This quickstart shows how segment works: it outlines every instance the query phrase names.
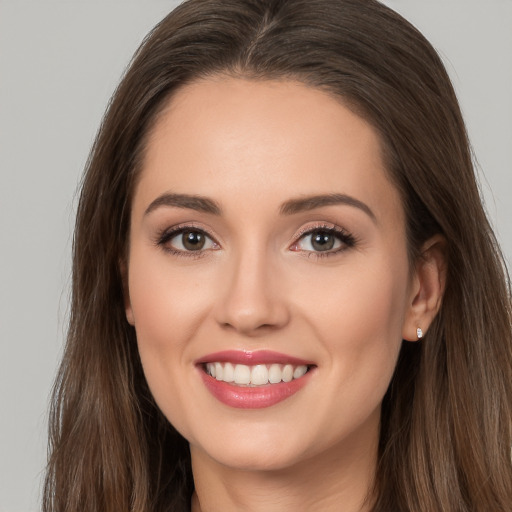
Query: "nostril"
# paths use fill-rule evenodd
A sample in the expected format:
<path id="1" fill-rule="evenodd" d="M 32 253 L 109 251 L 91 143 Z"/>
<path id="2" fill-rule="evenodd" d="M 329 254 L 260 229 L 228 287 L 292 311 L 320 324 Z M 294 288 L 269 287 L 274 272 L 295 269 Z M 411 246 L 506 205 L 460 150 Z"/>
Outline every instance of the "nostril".
<path id="1" fill-rule="evenodd" d="M 220 323 L 221 328 L 227 331 L 234 331 L 242 333 L 249 336 L 253 335 L 255 336 L 260 335 L 274 331 L 279 329 L 281 326 L 280 324 L 264 323 L 260 324 L 248 322 L 238 322 L 234 324 L 228 322 Z"/>

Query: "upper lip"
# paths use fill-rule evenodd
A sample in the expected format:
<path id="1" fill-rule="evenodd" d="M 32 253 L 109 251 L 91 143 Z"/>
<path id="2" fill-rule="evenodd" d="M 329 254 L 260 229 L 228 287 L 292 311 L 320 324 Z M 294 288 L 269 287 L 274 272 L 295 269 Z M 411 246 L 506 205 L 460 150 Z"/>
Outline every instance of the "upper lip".
<path id="1" fill-rule="evenodd" d="M 315 364 L 313 362 L 302 359 L 281 353 L 265 350 L 250 351 L 248 350 L 225 350 L 206 355 L 197 360 L 195 364 L 202 364 L 216 362 L 228 362 L 236 364 L 252 365 L 265 364 L 273 364 L 271 363 L 282 364 L 302 365 L 311 366 Z"/>

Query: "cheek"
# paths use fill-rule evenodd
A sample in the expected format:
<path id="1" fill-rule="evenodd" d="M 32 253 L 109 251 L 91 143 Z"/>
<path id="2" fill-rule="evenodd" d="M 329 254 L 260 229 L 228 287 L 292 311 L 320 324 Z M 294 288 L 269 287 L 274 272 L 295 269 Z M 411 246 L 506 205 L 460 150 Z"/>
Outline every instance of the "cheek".
<path id="1" fill-rule="evenodd" d="M 320 326 L 343 337 L 360 331 L 364 332 L 376 327 L 384 335 L 393 332 L 400 334 L 407 290 L 407 267 L 399 264 L 387 264 L 386 260 L 375 258 L 373 262 L 364 261 L 355 265 L 348 265 L 323 276 L 314 276 L 301 280 L 301 290 L 296 291 L 295 296 L 303 298 L 305 309 L 315 312 L 314 317 L 321 318 Z"/>
<path id="2" fill-rule="evenodd" d="M 372 398 L 375 406 L 382 399 L 393 373 L 401 343 L 401 337 L 407 293 L 407 266 L 392 262 L 387 264 L 385 259 L 376 259 L 373 263 L 359 266 L 354 265 L 340 270 L 336 278 L 324 279 L 325 284 L 323 291 L 309 283 L 310 294 L 298 291 L 295 296 L 304 298 L 301 307 L 311 326 L 313 326 L 320 341 L 333 378 L 350 393 L 355 401 Z"/>
<path id="3" fill-rule="evenodd" d="M 170 265 L 167 256 L 145 248 L 134 246 L 131 251 L 128 277 L 130 304 L 133 314 L 139 352 L 146 379 L 157 404 L 169 421 L 186 437 L 190 438 L 189 425 L 194 424 L 191 412 L 183 405 L 194 400 L 194 389 L 189 382 L 197 353 L 193 353 L 191 340 L 196 337 L 198 329 L 207 313 L 211 299 L 206 295 L 212 287 L 208 282 L 208 273 L 198 271 L 196 267 L 193 272 L 185 267 L 177 268 L 176 264 Z"/>
<path id="4" fill-rule="evenodd" d="M 170 264 L 165 254 L 159 254 L 154 250 L 134 249 L 130 256 L 129 287 L 130 301 L 141 352 L 146 347 L 163 351 L 171 351 L 177 355 L 176 348 L 184 344 L 191 338 L 205 313 L 209 299 L 207 295 L 210 289 L 208 273 L 196 269 L 188 271 L 186 267 L 177 269 L 175 265 Z"/>

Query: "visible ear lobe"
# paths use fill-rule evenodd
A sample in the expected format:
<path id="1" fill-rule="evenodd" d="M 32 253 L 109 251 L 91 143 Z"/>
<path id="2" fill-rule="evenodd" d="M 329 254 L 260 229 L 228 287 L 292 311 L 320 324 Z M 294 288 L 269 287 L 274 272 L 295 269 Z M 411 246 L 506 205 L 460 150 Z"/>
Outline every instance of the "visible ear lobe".
<path id="1" fill-rule="evenodd" d="M 124 304 L 125 312 L 128 323 L 133 326 L 135 325 L 135 321 L 131 304 L 129 292 L 128 279 L 128 266 L 125 260 L 120 260 L 119 265 L 122 283 Z"/>
<path id="2" fill-rule="evenodd" d="M 403 327 L 402 338 L 409 341 L 415 341 L 419 339 L 418 328 L 425 334 L 440 309 L 446 284 L 447 257 L 446 252 L 446 240 L 440 235 L 435 235 L 423 245 L 421 253 L 416 262 L 408 307 L 406 313 Z"/>

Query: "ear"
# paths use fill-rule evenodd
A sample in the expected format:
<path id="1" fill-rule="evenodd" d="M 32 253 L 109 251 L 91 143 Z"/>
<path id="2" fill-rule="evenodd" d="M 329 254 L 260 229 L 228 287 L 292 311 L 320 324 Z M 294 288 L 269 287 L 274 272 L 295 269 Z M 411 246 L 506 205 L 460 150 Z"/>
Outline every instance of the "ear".
<path id="1" fill-rule="evenodd" d="M 119 265 L 122 282 L 124 304 L 126 317 L 129 324 L 133 326 L 135 325 L 135 321 L 131 304 L 129 292 L 128 279 L 128 266 L 126 260 L 120 260 Z"/>
<path id="2" fill-rule="evenodd" d="M 409 341 L 415 341 L 419 339 L 418 328 L 425 334 L 440 308 L 446 284 L 446 269 L 447 265 L 446 246 L 446 240 L 440 235 L 436 235 L 425 243 L 417 260 L 411 282 L 411 290 L 408 301 L 403 327 L 402 338 Z"/>

